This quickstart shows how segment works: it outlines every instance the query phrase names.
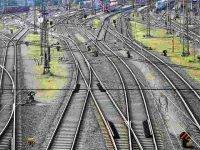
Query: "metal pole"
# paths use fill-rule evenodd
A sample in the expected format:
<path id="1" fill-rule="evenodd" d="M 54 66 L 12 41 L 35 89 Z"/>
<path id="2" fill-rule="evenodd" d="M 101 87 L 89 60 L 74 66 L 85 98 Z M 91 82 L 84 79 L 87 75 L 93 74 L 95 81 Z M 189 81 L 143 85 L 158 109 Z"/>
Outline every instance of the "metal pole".
<path id="1" fill-rule="evenodd" d="M 37 33 L 36 24 L 36 6 L 34 2 L 34 33 Z"/>
<path id="2" fill-rule="evenodd" d="M 175 32 L 173 29 L 173 34 L 172 47 L 172 51 L 173 53 L 175 49 L 175 45 L 174 47 L 175 43 L 174 45 L 175 35 L 174 36 Z"/>
<path id="3" fill-rule="evenodd" d="M 189 8 L 188 10 L 189 6 L 188 8 L 189 2 L 190 1 L 186 0 L 186 20 L 185 24 L 186 28 L 185 26 L 186 32 L 186 55 L 189 55 L 189 13 L 188 15 L 189 12 Z"/>
<path id="4" fill-rule="evenodd" d="M 151 0 L 148 0 L 148 13 L 147 11 L 148 15 L 147 13 L 148 17 L 147 15 L 148 19 L 147 30 L 147 37 L 148 37 L 152 36 L 150 34 L 150 18 L 151 4 Z"/>
<path id="5" fill-rule="evenodd" d="M 48 35 L 48 21 L 46 17 L 47 13 L 46 6 L 47 5 L 45 0 L 43 0 L 42 3 L 42 14 L 43 20 L 42 24 L 41 37 L 41 55 L 42 57 L 43 55 L 44 65 L 43 70 L 43 74 L 47 74 L 50 73 L 50 65 L 49 63 L 50 59 L 49 61 L 50 55 L 49 49 L 48 46 L 49 48 Z M 42 58 L 41 56 L 41 61 L 42 59 Z"/>

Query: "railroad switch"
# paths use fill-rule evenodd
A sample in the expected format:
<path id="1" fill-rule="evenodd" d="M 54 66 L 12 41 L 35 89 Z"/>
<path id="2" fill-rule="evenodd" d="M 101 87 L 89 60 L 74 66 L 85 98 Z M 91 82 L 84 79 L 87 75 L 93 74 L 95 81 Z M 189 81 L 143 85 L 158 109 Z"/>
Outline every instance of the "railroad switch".
<path id="1" fill-rule="evenodd" d="M 73 92 L 76 93 L 78 93 L 80 89 L 80 84 L 76 84 L 76 86 Z"/>
<path id="2" fill-rule="evenodd" d="M 166 56 L 167 56 L 167 50 L 163 50 L 163 55 Z"/>
<path id="3" fill-rule="evenodd" d="M 145 16 L 142 16 L 142 20 L 143 22 L 145 18 L 143 17 Z"/>
<path id="4" fill-rule="evenodd" d="M 130 58 L 131 58 L 131 55 L 129 51 L 127 51 L 127 57 Z"/>
<path id="5" fill-rule="evenodd" d="M 16 66 L 14 64 L 13 69 L 14 72 L 16 70 Z"/>
<path id="6" fill-rule="evenodd" d="M 51 27 L 53 25 L 53 21 L 51 21 L 49 23 Z"/>
<path id="7" fill-rule="evenodd" d="M 56 46 L 57 51 L 60 51 L 60 46 Z"/>
<path id="8" fill-rule="evenodd" d="M 98 84 L 97 82 L 97 85 L 100 91 L 102 92 L 106 92 L 106 91 L 99 82 Z"/>
<path id="9" fill-rule="evenodd" d="M 87 47 L 88 51 L 91 51 L 91 46 L 89 44 Z"/>
<path id="10" fill-rule="evenodd" d="M 86 19 L 87 18 L 87 14 L 84 14 L 84 18 Z"/>
<path id="11" fill-rule="evenodd" d="M 143 120 L 143 125 L 144 133 L 146 138 L 151 138 L 152 137 L 149 127 L 148 121 L 146 119 L 144 122 Z"/>
<path id="12" fill-rule="evenodd" d="M 10 33 L 13 34 L 13 29 L 10 29 Z"/>
<path id="13" fill-rule="evenodd" d="M 117 26 L 116 23 L 116 20 L 113 20 L 113 23 L 116 29 Z"/>
<path id="14" fill-rule="evenodd" d="M 98 51 L 94 51 L 94 57 L 98 57 Z"/>
<path id="15" fill-rule="evenodd" d="M 34 101 L 34 97 L 36 93 L 34 91 L 30 91 L 29 90 L 28 95 L 29 102 L 33 102 Z"/>
<path id="16" fill-rule="evenodd" d="M 118 132 L 113 122 L 112 122 L 108 120 L 109 126 L 112 131 L 113 138 L 116 139 L 120 139 L 119 133 Z"/>

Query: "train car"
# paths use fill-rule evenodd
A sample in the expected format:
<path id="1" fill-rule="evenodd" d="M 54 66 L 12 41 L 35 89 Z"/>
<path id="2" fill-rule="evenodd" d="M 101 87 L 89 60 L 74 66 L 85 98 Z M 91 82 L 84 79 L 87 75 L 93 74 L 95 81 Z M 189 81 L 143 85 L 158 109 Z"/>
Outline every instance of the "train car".
<path id="1" fill-rule="evenodd" d="M 134 5 L 139 6 L 141 7 L 146 5 L 148 2 L 147 0 L 135 0 L 135 1 Z"/>
<path id="2" fill-rule="evenodd" d="M 111 12 L 119 11 L 120 9 L 120 7 L 116 5 L 111 5 L 109 9 L 110 13 Z"/>
<path id="3" fill-rule="evenodd" d="M 28 12 L 30 11 L 30 7 L 28 6 L 21 6 L 13 7 L 15 6 L 11 7 L 7 7 L 2 10 L 2 13 L 5 14 L 17 13 L 21 13 Z"/>
<path id="4" fill-rule="evenodd" d="M 167 5 L 170 10 L 175 6 L 175 0 L 160 0 L 156 2 L 155 6 L 155 10 L 157 13 L 167 9 Z"/>

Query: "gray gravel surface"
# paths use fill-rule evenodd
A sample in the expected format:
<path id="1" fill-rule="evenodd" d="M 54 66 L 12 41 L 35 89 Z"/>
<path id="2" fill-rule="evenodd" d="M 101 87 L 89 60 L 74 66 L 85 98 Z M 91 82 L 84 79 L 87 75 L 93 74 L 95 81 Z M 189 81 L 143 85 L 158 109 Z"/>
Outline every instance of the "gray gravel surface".
<path id="1" fill-rule="evenodd" d="M 37 150 L 43 142 L 47 142 L 45 138 L 46 135 L 51 133 L 54 124 L 52 123 L 57 122 L 56 118 L 57 119 L 62 108 L 62 103 L 66 102 L 65 101 L 65 97 L 68 95 L 68 91 L 64 91 L 59 92 L 61 93 L 55 98 L 57 99 L 50 101 L 52 102 L 38 102 L 41 100 L 36 99 L 36 101 L 31 103 L 25 104 L 24 103 L 26 101 L 23 101 L 24 106 L 23 104 L 21 107 L 21 111 L 20 115 L 21 119 L 22 139 L 24 150 Z M 32 70 L 35 64 L 36 65 L 34 61 L 29 59 L 26 55 L 27 51 L 27 47 L 23 47 L 25 48 L 22 48 L 22 56 L 24 71 L 24 80 L 26 89 L 33 88 L 36 86 L 34 81 L 32 77 L 34 74 Z M 70 88 L 73 86 L 73 82 L 75 75 L 73 76 L 74 73 L 73 64 L 69 63 L 65 65 L 67 67 L 69 71 L 68 75 L 69 81 L 65 87 L 63 88 Z M 33 137 L 37 143 L 32 147 L 27 144 L 27 138 L 30 138 L 28 137 Z"/>
<path id="2" fill-rule="evenodd" d="M 97 72 L 102 81 L 106 87 L 107 90 L 108 88 L 113 97 L 116 101 L 116 102 L 123 112 L 125 112 L 125 105 L 123 91 L 118 89 L 122 89 L 121 83 L 120 82 L 119 77 L 117 73 L 113 67 L 107 60 L 103 55 L 103 54 L 99 52 L 99 56 L 95 58 L 93 52 L 90 52 L 86 51 L 86 46 L 85 48 L 84 42 L 81 46 L 80 44 L 80 49 L 82 50 L 89 61 L 94 68 Z M 93 49 L 97 49 L 96 48 L 93 44 L 92 47 Z M 82 36 L 86 39 L 88 38 L 83 35 Z M 73 31 L 72 34 L 74 33 Z"/>
<path id="3" fill-rule="evenodd" d="M 154 90 L 156 91 L 153 91 L 155 96 L 157 100 L 161 99 L 160 92 L 164 93 L 164 94 L 170 101 L 169 106 L 168 104 L 169 109 L 168 112 L 164 111 L 161 108 L 161 114 L 165 114 L 164 120 L 167 120 L 168 127 L 170 131 L 170 135 L 173 141 L 177 141 L 174 145 L 179 147 L 178 140 L 178 135 L 179 135 L 181 131 L 186 130 L 191 133 L 193 134 L 195 140 L 196 142 L 199 136 L 196 129 L 194 129 L 194 125 L 191 125 L 190 122 L 192 122 L 182 115 L 182 112 L 177 110 L 177 108 L 181 108 L 183 112 L 187 112 L 184 107 L 183 105 L 177 97 L 177 95 L 174 95 L 173 91 L 158 90 Z M 132 64 L 129 65 L 130 66 L 134 66 L 132 65 L 133 63 L 141 71 L 146 77 L 151 87 L 155 89 L 163 89 L 168 88 L 170 87 L 165 80 L 166 79 L 160 78 L 160 75 L 156 73 L 157 71 L 149 65 L 145 63 L 145 61 L 139 57 L 138 57 L 136 53 L 132 53 L 133 58 Z M 174 121 L 178 121 L 179 120 L 178 126 L 176 123 L 176 128 L 173 129 L 172 127 L 174 126 Z M 167 103 L 161 101 L 161 102 L 161 105 L 167 105 L 162 103 Z M 165 143 L 164 143 L 164 145 L 169 145 Z M 165 142 L 168 141 L 167 139 Z M 144 66 L 145 64 L 146 66 L 146 67 Z M 143 64 L 142 66 L 140 65 Z M 175 107 L 174 105 L 175 103 Z M 172 137 L 171 135 L 172 133 Z M 174 133 L 174 137 L 173 135 Z"/>
<path id="4" fill-rule="evenodd" d="M 90 103 L 87 103 L 87 108 L 89 109 L 86 109 L 83 121 L 83 123 L 81 126 L 81 131 L 79 135 L 77 146 L 76 148 L 79 149 L 106 149 L 102 133 L 101 134 L 101 130 L 99 127 L 98 123 L 91 107 Z M 77 53 L 79 52 L 74 52 L 75 56 L 78 60 L 81 68 L 86 78 L 88 78 L 89 74 L 87 69 L 81 67 L 86 67 L 86 65 L 84 65 L 84 60 L 83 62 L 81 55 Z M 71 62 L 73 62 L 71 54 L 69 51 L 66 51 L 66 53 L 69 58 Z M 71 48 L 75 51 L 75 47 L 76 48 L 70 41 L 69 43 Z"/>
<path id="5" fill-rule="evenodd" d="M 86 111 L 85 112 L 84 118 L 85 118 L 82 123 L 81 128 L 81 132 L 80 130 L 79 137 L 77 143 L 76 149 L 79 150 L 105 150 L 106 148 L 105 142 L 102 136 L 102 133 L 99 125 L 97 121 L 97 119 L 94 112 L 95 111 L 92 105 L 91 104 L 91 99 L 92 101 L 91 97 L 88 102 Z"/>

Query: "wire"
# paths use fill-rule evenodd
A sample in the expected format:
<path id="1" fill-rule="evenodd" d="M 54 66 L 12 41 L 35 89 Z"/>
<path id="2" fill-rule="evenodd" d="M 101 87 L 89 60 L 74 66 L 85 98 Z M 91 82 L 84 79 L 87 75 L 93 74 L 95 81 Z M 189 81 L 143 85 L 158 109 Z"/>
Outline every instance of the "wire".
<path id="1" fill-rule="evenodd" d="M 166 88 L 158 89 L 150 88 L 146 88 L 144 89 L 144 88 L 140 90 L 147 91 L 162 91 L 160 90 L 169 91 L 193 91 L 190 89 L 176 89 L 168 88 L 170 89 Z M 32 88 L 20 89 L 20 88 L 17 90 L 75 90 L 72 88 L 61 88 L 63 89 L 59 88 Z M 117 90 L 115 91 L 121 90 L 125 90 L 121 88 L 107 88 L 104 90 L 113 90 L 111 91 Z M 126 90 L 131 91 L 138 91 L 141 89 L 135 88 L 126 88 Z M 12 90 L 14 89 L 2 89 L 0 90 L 7 91 Z M 89 90 L 86 88 L 80 88 L 82 89 L 78 89 L 81 90 Z M 91 88 L 91 90 L 100 90 L 96 88 L 95 88 Z M 192 89 L 195 90 L 199 90 L 200 92 L 200 89 L 196 88 L 198 89 Z"/>

